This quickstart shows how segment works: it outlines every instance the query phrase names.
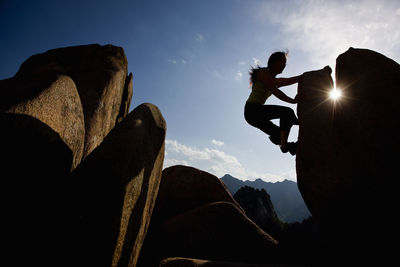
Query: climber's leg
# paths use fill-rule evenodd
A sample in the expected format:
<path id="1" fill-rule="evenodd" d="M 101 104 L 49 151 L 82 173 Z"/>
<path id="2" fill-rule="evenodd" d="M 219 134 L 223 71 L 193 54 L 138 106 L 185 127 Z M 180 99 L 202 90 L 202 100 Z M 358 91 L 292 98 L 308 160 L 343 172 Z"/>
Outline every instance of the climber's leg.
<path id="1" fill-rule="evenodd" d="M 246 121 L 251 125 L 259 129 L 268 135 L 271 142 L 279 146 L 281 142 L 280 137 L 280 127 L 274 124 L 269 120 L 277 118 L 274 114 L 274 108 L 269 105 L 263 105 L 248 103 L 246 103 L 245 109 L 245 113 L 244 113 Z"/>

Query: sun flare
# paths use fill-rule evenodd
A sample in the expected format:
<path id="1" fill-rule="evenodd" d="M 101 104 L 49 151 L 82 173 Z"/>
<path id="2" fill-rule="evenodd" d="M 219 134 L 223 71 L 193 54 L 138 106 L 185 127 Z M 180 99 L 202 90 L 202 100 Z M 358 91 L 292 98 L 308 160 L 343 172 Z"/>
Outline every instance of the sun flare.
<path id="1" fill-rule="evenodd" d="M 333 100 L 334 101 L 340 100 L 339 99 L 342 95 L 342 93 L 340 89 L 334 88 L 329 92 L 329 98 Z"/>

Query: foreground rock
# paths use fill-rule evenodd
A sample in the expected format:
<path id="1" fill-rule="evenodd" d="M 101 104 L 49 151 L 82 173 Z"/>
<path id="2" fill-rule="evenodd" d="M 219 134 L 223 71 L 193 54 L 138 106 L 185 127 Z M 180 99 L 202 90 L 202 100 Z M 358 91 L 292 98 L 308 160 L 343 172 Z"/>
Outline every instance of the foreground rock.
<path id="1" fill-rule="evenodd" d="M 244 210 L 247 216 L 254 222 L 262 229 L 272 235 L 276 239 L 283 229 L 283 223 L 279 219 L 276 213 L 273 205 L 270 199 L 269 194 L 263 189 L 259 190 L 248 186 L 244 186 L 235 193 L 234 198 L 240 205 Z"/>
<path id="2" fill-rule="evenodd" d="M 360 252 L 371 257 L 378 255 L 378 251 L 384 251 L 386 260 L 392 251 L 388 237 L 398 237 L 398 231 L 391 217 L 398 201 L 399 191 L 396 180 L 398 151 L 400 147 L 400 136 L 394 131 L 400 127 L 398 103 L 400 78 L 400 65 L 388 58 L 371 50 L 351 48 L 337 58 L 336 73 L 336 84 L 344 91 L 341 101 L 334 102 L 327 99 L 327 92 L 331 87 L 332 81 L 329 74 L 324 70 L 306 73 L 299 85 L 299 91 L 303 98 L 298 105 L 298 113 L 300 124 L 298 150 L 296 163 L 299 188 L 314 218 L 319 222 L 327 241 L 333 247 L 337 246 L 344 253 L 351 253 L 353 247 L 358 247 Z"/>
<path id="3" fill-rule="evenodd" d="M 103 46 L 97 45 L 83 45 L 79 46 L 53 49 L 41 54 L 33 55 L 23 63 L 13 79 L 30 83 L 33 81 L 38 82 L 45 82 L 50 81 L 52 77 L 59 75 L 69 76 L 74 81 L 82 103 L 85 123 L 85 142 L 83 156 L 84 158 L 96 147 L 101 143 L 103 139 L 114 126 L 119 118 L 123 118 L 128 112 L 130 100 L 132 96 L 132 75 L 127 73 L 127 60 L 124 52 L 122 48 L 110 45 Z"/>
<path id="4" fill-rule="evenodd" d="M 238 207 L 229 202 L 214 202 L 174 217 L 168 220 L 163 224 L 160 245 L 164 256 L 178 256 L 205 259 L 252 263 L 268 262 L 272 263 L 277 262 L 279 258 L 277 254 L 277 242 L 249 219 L 245 215 Z"/>
<path id="5" fill-rule="evenodd" d="M 139 266 L 158 266 L 161 259 L 168 257 L 185 257 L 215 260 L 225 260 L 245 262 L 275 262 L 279 256 L 276 252 L 277 242 L 248 218 L 240 207 L 230 194 L 223 183 L 215 176 L 191 167 L 179 166 L 174 166 L 164 170 L 158 196 L 149 230 L 149 234 L 146 239 L 139 262 Z"/>
<path id="6" fill-rule="evenodd" d="M 65 246 L 57 246 L 61 241 L 65 241 L 68 234 L 61 225 L 65 222 L 65 215 L 63 193 L 63 181 L 80 161 L 82 157 L 84 144 L 84 120 L 81 102 L 74 83 L 69 77 L 61 75 L 49 77 L 45 80 L 22 80 L 14 78 L 0 81 L 0 146 L 1 150 L 0 165 L 2 175 L 2 206 L 3 226 L 6 231 L 1 237 L 6 247 L 3 253 L 16 261 L 10 265 L 23 265 L 21 255 L 25 255 L 23 259 L 29 259 L 29 263 L 38 262 L 44 265 L 52 259 L 62 258 L 62 251 Z"/>
<path id="7" fill-rule="evenodd" d="M 71 212 L 73 220 L 77 222 L 76 244 L 72 251 L 71 255 L 80 255 L 76 260 L 76 265 L 99 266 L 135 266 L 144 240 L 158 191 L 161 175 L 164 156 L 164 142 L 166 130 L 166 124 L 158 108 L 150 104 L 142 104 L 134 110 L 120 123 L 113 129 L 100 146 L 93 151 L 76 169 L 67 183 L 68 189 L 68 198 L 75 204 L 72 208 Z"/>
<path id="8" fill-rule="evenodd" d="M 214 261 L 198 259 L 178 257 L 173 257 L 175 258 L 169 258 L 165 259 L 161 262 L 159 267 L 178 267 L 176 266 L 183 267 L 203 267 L 201 266 L 208 267 L 290 267 L 290 266 L 294 267 L 297 265 L 273 264 L 250 264 L 234 262 L 220 261 Z"/>
<path id="9" fill-rule="evenodd" d="M 159 219 L 164 220 L 201 206 L 218 201 L 227 201 L 232 203 L 242 210 L 239 204 L 236 202 L 223 183 L 213 175 L 195 168 L 191 167 L 177 165 L 172 167 L 166 168 L 163 172 L 163 178 L 160 187 L 155 216 L 159 216 Z"/>
<path id="10" fill-rule="evenodd" d="M 0 81 L 0 111 L 11 116 L 14 114 L 24 115 L 25 118 L 30 117 L 38 120 L 49 127 L 56 133 L 72 152 L 72 166 L 69 168 L 75 168 L 79 163 L 83 154 L 85 130 L 84 125 L 84 119 L 81 101 L 74 82 L 67 76 L 52 76 L 40 81 L 34 80 L 25 81 L 15 78 Z M 51 142 L 44 144 L 43 149 L 47 149 Z M 19 153 L 23 153 L 28 149 L 22 149 Z M 23 128 L 15 130 L 24 132 Z M 12 142 L 9 138 L 6 142 Z M 15 140 L 16 143 L 22 140 Z M 19 134 L 15 133 L 16 137 Z"/>

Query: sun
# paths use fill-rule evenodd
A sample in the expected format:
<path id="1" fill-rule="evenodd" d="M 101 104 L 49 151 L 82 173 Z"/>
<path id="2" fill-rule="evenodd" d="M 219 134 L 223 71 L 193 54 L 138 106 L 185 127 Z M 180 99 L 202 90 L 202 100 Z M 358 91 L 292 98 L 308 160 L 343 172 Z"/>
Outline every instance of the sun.
<path id="1" fill-rule="evenodd" d="M 335 101 L 339 100 L 342 95 L 342 94 L 341 90 L 337 88 L 333 88 L 329 93 L 329 98 L 333 100 L 334 101 Z"/>

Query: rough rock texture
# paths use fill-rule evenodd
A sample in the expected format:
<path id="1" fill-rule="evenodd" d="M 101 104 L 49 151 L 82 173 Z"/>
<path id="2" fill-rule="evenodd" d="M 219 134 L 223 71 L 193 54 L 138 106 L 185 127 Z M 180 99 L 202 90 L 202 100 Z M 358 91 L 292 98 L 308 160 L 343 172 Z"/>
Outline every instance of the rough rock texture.
<path id="1" fill-rule="evenodd" d="M 372 50 L 351 48 L 337 58 L 336 73 L 336 85 L 343 90 L 343 98 L 336 102 L 327 101 L 326 92 L 330 88 L 331 78 L 323 70 L 305 74 L 299 86 L 299 91 L 303 98 L 298 105 L 298 113 L 300 124 L 298 149 L 296 163 L 299 188 L 311 212 L 320 224 L 322 230 L 333 247 L 342 242 L 346 246 L 336 246 L 344 250 L 353 251 L 351 247 L 358 247 L 361 255 L 371 257 L 382 250 L 387 255 L 381 259 L 387 259 L 391 246 L 385 238 L 399 236 L 391 216 L 397 207 L 399 192 L 396 179 L 398 160 L 397 156 L 400 146 L 400 137 L 396 131 L 400 126 L 398 102 L 400 79 L 400 65 L 388 58 Z"/>
<path id="2" fill-rule="evenodd" d="M 85 157 L 97 146 L 101 143 L 103 139 L 114 126 L 118 119 L 126 115 L 129 108 L 130 97 L 132 96 L 132 76 L 127 77 L 127 60 L 122 48 L 110 45 L 102 46 L 96 44 L 62 48 L 50 50 L 42 54 L 32 56 L 22 64 L 14 79 L 29 81 L 45 81 L 49 78 L 60 74 L 68 76 L 73 80 L 77 88 L 82 103 L 85 122 L 85 143 L 83 157 Z"/>
<path id="3" fill-rule="evenodd" d="M 75 168 L 79 163 L 83 154 L 85 130 L 84 125 L 84 119 L 81 102 L 74 82 L 67 76 L 59 75 L 61 76 L 52 76 L 42 81 L 24 81 L 20 79 L 9 79 L 0 81 L 0 111 L 5 113 L 25 115 L 39 120 L 48 126 L 59 135 L 62 140 L 73 153 L 72 168 Z M 24 148 L 21 153 L 25 150 Z"/>
<path id="4" fill-rule="evenodd" d="M 159 194 L 157 201 L 157 216 L 160 216 L 160 219 L 166 219 L 204 205 L 218 201 L 226 201 L 231 202 L 236 205 L 239 209 L 242 209 L 229 192 L 226 187 L 216 176 L 192 167 L 182 166 L 178 165 L 167 168 L 163 171 L 162 181 L 160 185 Z"/>
<path id="5" fill-rule="evenodd" d="M 72 174 L 71 178 L 68 182 L 68 196 L 75 205 L 71 212 L 78 222 L 79 231 L 76 240 L 79 257 L 79 265 L 85 265 L 100 266 L 104 265 L 121 266 L 135 266 L 149 223 L 155 201 L 157 196 L 161 175 L 164 156 L 164 142 L 166 131 L 166 124 L 158 108 L 150 104 L 142 104 L 131 112 L 128 116 L 111 131 L 100 146 L 93 151 L 78 167 Z"/>
<path id="6" fill-rule="evenodd" d="M 119 122 L 124 119 L 127 115 L 129 111 L 131 101 L 133 94 L 133 76 L 131 72 L 127 77 L 125 82 L 125 86 L 123 90 L 122 100 L 121 102 L 120 111 L 118 115 L 117 121 Z"/>
<path id="7" fill-rule="evenodd" d="M 230 194 L 223 183 L 215 176 L 191 167 L 181 166 L 173 166 L 164 170 L 158 196 L 154 210 L 151 223 L 139 261 L 139 266 L 157 266 L 162 258 L 180 256 L 208 259 L 217 259 L 226 260 L 230 259 L 251 262 L 259 260 L 263 262 L 271 262 L 275 259 L 277 242 L 271 237 L 259 228 L 256 224 L 246 217 L 243 210 Z"/>

